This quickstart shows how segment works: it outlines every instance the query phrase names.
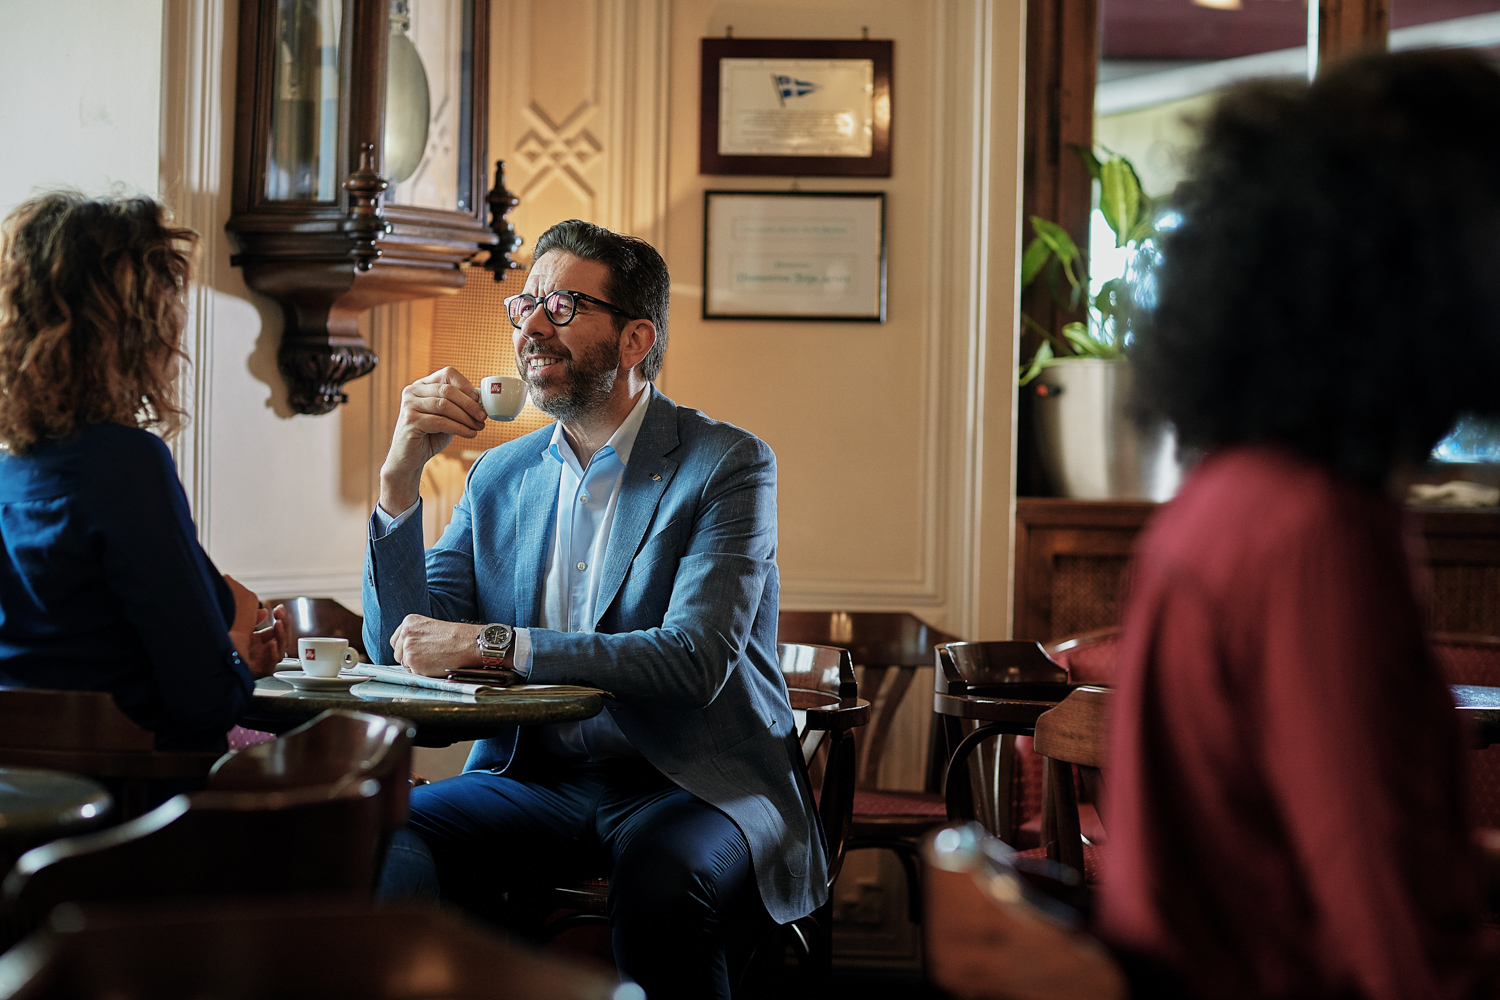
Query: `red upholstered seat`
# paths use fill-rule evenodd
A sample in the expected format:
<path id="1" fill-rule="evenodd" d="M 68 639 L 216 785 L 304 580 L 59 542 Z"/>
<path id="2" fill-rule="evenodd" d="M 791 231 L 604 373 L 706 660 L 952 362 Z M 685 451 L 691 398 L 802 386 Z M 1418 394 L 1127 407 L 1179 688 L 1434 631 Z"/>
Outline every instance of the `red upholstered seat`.
<path id="1" fill-rule="evenodd" d="M 1119 634 L 1117 628 L 1107 628 L 1054 641 L 1043 646 L 1052 658 L 1068 669 L 1070 682 L 1108 686 L 1113 683 L 1116 658 L 1118 654 Z"/>
<path id="2" fill-rule="evenodd" d="M 935 825 L 946 821 L 946 805 L 942 794 L 914 791 L 856 789 L 854 796 L 854 815 L 883 818 L 910 818 L 915 822 L 926 820 Z"/>

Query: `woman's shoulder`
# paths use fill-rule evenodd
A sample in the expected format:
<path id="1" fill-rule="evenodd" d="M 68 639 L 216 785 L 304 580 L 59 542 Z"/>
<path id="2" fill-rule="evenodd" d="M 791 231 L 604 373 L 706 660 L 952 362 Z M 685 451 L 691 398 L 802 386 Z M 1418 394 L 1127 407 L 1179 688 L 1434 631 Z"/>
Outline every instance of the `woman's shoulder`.
<path id="1" fill-rule="evenodd" d="M 1210 576 L 1222 571 L 1233 577 L 1260 563 L 1282 563 L 1312 549 L 1326 552 L 1344 548 L 1401 547 L 1401 512 L 1389 498 L 1345 479 L 1324 466 L 1285 449 L 1266 446 L 1236 446 L 1210 455 L 1193 471 L 1178 497 L 1165 506 L 1147 531 L 1139 552 L 1164 557 L 1178 566 L 1197 566 Z"/>

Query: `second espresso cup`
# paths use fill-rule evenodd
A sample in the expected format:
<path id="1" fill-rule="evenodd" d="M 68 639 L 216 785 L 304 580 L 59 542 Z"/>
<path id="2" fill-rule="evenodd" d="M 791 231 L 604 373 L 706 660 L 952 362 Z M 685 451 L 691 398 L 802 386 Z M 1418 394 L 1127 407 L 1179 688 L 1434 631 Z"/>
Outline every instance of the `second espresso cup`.
<path id="1" fill-rule="evenodd" d="M 527 396 L 525 383 L 519 376 L 488 376 L 481 381 L 480 393 L 482 405 L 491 419 L 502 421 L 511 421 L 517 417 L 525 405 Z"/>
<path id="2" fill-rule="evenodd" d="M 347 639 L 326 637 L 304 637 L 297 642 L 298 653 L 304 673 L 312 677 L 330 678 L 337 676 L 344 668 L 354 666 L 357 661 Z"/>

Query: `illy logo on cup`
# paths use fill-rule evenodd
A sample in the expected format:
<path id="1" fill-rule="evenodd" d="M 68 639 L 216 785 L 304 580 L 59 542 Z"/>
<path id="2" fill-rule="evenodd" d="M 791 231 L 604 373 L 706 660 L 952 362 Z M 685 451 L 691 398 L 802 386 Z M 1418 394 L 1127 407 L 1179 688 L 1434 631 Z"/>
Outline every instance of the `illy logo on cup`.
<path id="1" fill-rule="evenodd" d="M 491 383 L 489 388 L 491 394 L 503 394 L 504 387 L 503 383 L 498 382 Z"/>
<path id="2" fill-rule="evenodd" d="M 303 658 L 310 660 L 316 660 L 316 650 L 312 647 L 308 647 L 303 650 Z"/>

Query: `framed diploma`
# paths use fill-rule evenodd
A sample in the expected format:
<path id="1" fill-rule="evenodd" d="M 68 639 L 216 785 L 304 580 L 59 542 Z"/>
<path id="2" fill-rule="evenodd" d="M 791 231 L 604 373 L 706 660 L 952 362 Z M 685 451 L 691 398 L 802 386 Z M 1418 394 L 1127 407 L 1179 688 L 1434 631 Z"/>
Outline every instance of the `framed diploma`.
<path id="1" fill-rule="evenodd" d="M 885 197 L 884 193 L 707 191 L 705 195 L 704 318 L 731 319 L 885 321 Z"/>
<path id="2" fill-rule="evenodd" d="M 890 151 L 892 42 L 843 40 L 703 38 L 700 113 L 700 173 L 820 176 L 890 176 Z"/>

